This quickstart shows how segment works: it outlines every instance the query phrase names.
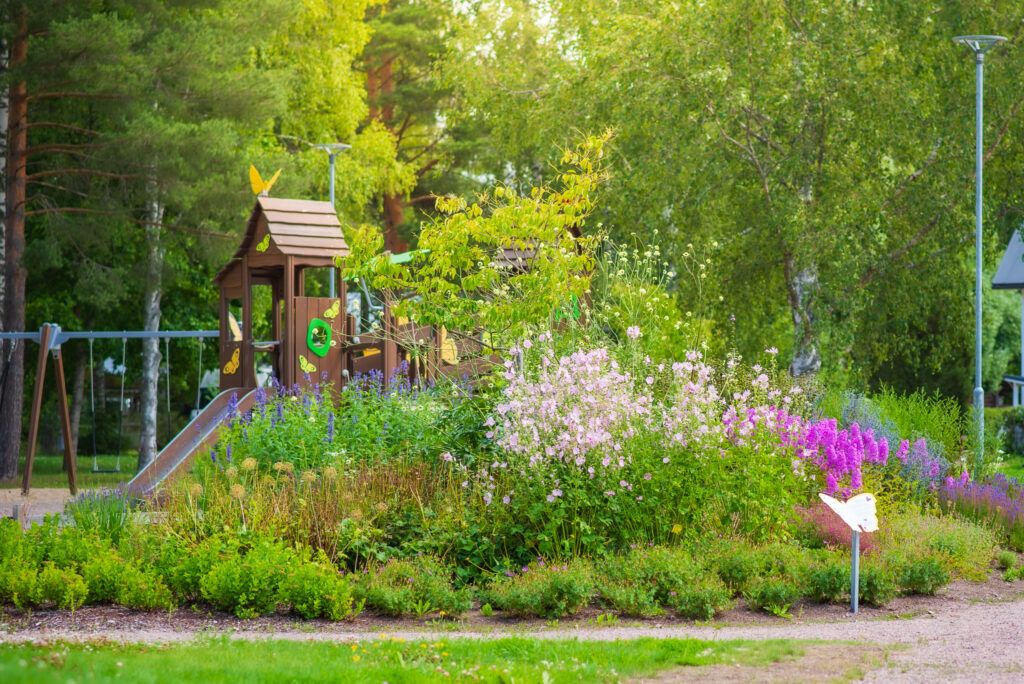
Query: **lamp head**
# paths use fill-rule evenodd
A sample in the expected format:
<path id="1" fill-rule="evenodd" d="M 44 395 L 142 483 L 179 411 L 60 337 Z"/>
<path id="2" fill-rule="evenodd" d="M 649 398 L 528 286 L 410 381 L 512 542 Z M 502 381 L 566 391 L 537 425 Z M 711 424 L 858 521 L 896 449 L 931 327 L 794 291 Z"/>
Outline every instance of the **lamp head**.
<path id="1" fill-rule="evenodd" d="M 977 55 L 982 55 L 996 45 L 1007 40 L 1005 37 L 994 35 L 966 35 L 953 37 L 953 42 L 967 45 Z"/>

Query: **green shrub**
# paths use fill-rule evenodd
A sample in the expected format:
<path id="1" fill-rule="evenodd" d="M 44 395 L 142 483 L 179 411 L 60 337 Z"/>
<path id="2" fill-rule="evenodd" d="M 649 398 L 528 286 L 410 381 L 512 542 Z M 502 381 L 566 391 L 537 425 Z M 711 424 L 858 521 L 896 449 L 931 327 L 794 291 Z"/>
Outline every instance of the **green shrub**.
<path id="1" fill-rule="evenodd" d="M 832 603 L 840 602 L 849 591 L 850 583 L 850 570 L 846 564 L 833 562 L 815 566 L 809 569 L 806 575 L 808 596 L 817 602 Z"/>
<path id="2" fill-rule="evenodd" d="M 769 577 L 755 581 L 745 593 L 748 603 L 753 610 L 763 609 L 772 612 L 781 612 L 803 597 L 803 591 L 797 582 L 791 579 L 778 577 Z"/>
<path id="3" fill-rule="evenodd" d="M 891 558 L 897 563 L 910 559 L 933 557 L 940 561 L 952 577 L 973 580 L 984 580 L 987 575 L 991 560 L 997 549 L 996 536 L 993 531 L 981 525 L 949 515 L 928 515 L 915 511 L 894 515 L 875 533 L 878 546 L 877 553 L 884 557 Z"/>
<path id="4" fill-rule="evenodd" d="M 1020 566 L 1008 569 L 1004 572 L 1002 577 L 1004 581 L 1011 582 L 1024 579 L 1024 566 Z"/>
<path id="5" fill-rule="evenodd" d="M 897 568 L 898 583 L 902 592 L 909 594 L 934 595 L 936 591 L 950 582 L 950 574 L 943 564 L 935 558 L 927 557 L 906 562 Z"/>
<path id="6" fill-rule="evenodd" d="M 150 611 L 161 610 L 171 611 L 177 606 L 173 593 L 156 573 L 143 570 L 133 565 L 128 565 L 126 571 L 122 576 L 117 595 L 117 603 L 133 609 Z"/>
<path id="7" fill-rule="evenodd" d="M 677 590 L 674 595 L 670 596 L 669 603 L 681 616 L 696 620 L 709 620 L 727 608 L 731 601 L 731 592 L 719 578 L 714 576 L 708 576 Z"/>
<path id="8" fill-rule="evenodd" d="M 203 578 L 217 565 L 229 559 L 237 559 L 242 553 L 239 542 L 235 538 L 215 536 L 205 539 L 197 544 L 191 545 L 173 538 L 158 546 L 148 559 L 149 563 L 174 593 L 186 601 L 194 601 L 204 597 L 202 585 Z"/>
<path id="9" fill-rule="evenodd" d="M 279 585 L 289 567 L 295 560 L 295 554 L 278 542 L 261 538 L 246 554 L 226 558 L 215 564 L 203 577 L 200 583 L 202 596 L 217 608 L 230 612 L 241 618 L 248 618 L 273 613 L 277 606 Z"/>
<path id="10" fill-rule="evenodd" d="M 651 616 L 662 615 L 664 611 L 655 597 L 656 588 L 652 585 L 645 585 L 641 583 L 618 581 L 600 581 L 597 586 L 598 594 L 602 601 L 623 615 L 628 616 Z"/>
<path id="11" fill-rule="evenodd" d="M 996 559 L 998 564 L 1001 569 L 1006 570 L 1013 568 L 1017 565 L 1018 561 L 1017 554 L 1008 550 L 1004 550 L 999 552 Z"/>
<path id="12" fill-rule="evenodd" d="M 95 556 L 84 563 L 80 571 L 88 587 L 88 604 L 112 603 L 116 601 L 127 566 L 125 562 L 112 549 Z"/>
<path id="13" fill-rule="evenodd" d="M 362 602 L 353 610 L 353 591 L 350 582 L 339 574 L 336 568 L 330 565 L 326 558 L 322 558 L 317 562 L 306 562 L 288 569 L 281 580 L 279 588 L 279 602 L 290 604 L 293 612 L 306 619 L 310 619 L 323 616 L 335 621 L 355 617 L 361 610 Z"/>
<path id="14" fill-rule="evenodd" d="M 858 586 L 860 601 L 878 607 L 883 607 L 895 597 L 896 587 L 891 572 L 882 566 L 862 566 L 860 569 Z"/>
<path id="15" fill-rule="evenodd" d="M 58 567 L 51 562 L 47 562 L 38 576 L 38 596 L 41 601 L 50 601 L 59 609 L 70 609 L 73 615 L 75 609 L 82 605 L 88 593 L 88 588 L 82 576 L 70 569 Z"/>
<path id="16" fill-rule="evenodd" d="M 720 556 L 714 561 L 718 574 L 727 586 L 737 593 L 741 592 L 758 577 L 765 573 L 766 569 L 759 554 L 755 550 L 745 546 L 739 546 Z"/>
<path id="17" fill-rule="evenodd" d="M 27 542 L 26 536 L 22 531 L 19 522 L 10 518 L 0 518 L 0 559 L 3 559 L 3 565 L 10 565 L 17 562 L 35 567 L 41 560 L 35 548 Z"/>
<path id="18" fill-rule="evenodd" d="M 468 588 L 457 590 L 452 586 L 450 569 L 440 561 L 430 556 L 423 556 L 412 559 L 393 560 L 367 568 L 367 572 L 357 580 L 355 593 L 367 606 L 385 614 L 394 616 L 407 615 L 420 616 L 428 612 L 442 612 L 448 616 L 457 616 L 469 609 L 472 603 Z"/>
<path id="19" fill-rule="evenodd" d="M 42 601 L 40 586 L 38 580 L 38 572 L 35 567 L 24 565 L 9 565 L 5 563 L 5 567 L 0 567 L 0 601 L 13 603 L 18 609 L 23 610 L 37 605 Z"/>
<path id="20" fill-rule="evenodd" d="M 680 591 L 697 581 L 702 574 L 687 552 L 663 547 L 645 547 L 603 561 L 597 584 L 598 593 L 602 600 L 626 615 L 649 616 L 663 613 L 662 606 L 671 605 Z"/>
<path id="21" fill-rule="evenodd" d="M 534 616 L 552 619 L 576 613 L 589 602 L 594 590 L 593 569 L 580 558 L 561 565 L 548 564 L 543 561 L 535 561 L 509 578 L 499 578 L 492 582 L 486 594 L 493 607 L 521 616 Z"/>

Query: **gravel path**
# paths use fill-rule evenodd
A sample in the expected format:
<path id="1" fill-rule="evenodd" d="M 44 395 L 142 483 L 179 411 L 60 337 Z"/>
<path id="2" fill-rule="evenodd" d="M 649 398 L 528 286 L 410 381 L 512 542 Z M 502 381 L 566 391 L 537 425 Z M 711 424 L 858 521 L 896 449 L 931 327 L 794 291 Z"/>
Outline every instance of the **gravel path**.
<path id="1" fill-rule="evenodd" d="M 395 629 L 335 625 L 330 629 L 308 631 L 284 625 L 264 625 L 259 629 L 233 629 L 231 638 L 250 639 L 274 638 L 311 641 L 364 639 L 382 630 L 389 636 L 410 639 L 494 638 L 529 635 L 544 639 L 570 638 L 609 641 L 647 636 L 718 640 L 741 639 L 793 639 L 855 642 L 891 646 L 886 663 L 876 660 L 874 667 L 864 667 L 867 682 L 1024 682 L 1024 597 L 996 602 L 949 602 L 941 609 L 910 618 L 875 619 L 844 617 L 837 620 L 776 622 L 766 624 L 703 626 L 679 624 L 595 627 L 586 623 L 567 623 L 556 629 L 522 625 L 471 631 L 412 629 L 398 623 Z M 31 620 L 0 636 L 0 642 L 61 639 L 78 640 L 104 639 L 135 642 L 181 642 L 194 638 L 196 630 L 153 625 L 119 629 L 114 619 L 82 629 L 60 628 Z M 763 669 L 752 674 L 754 680 L 792 679 L 793 664 L 782 670 Z M 686 672 L 679 671 L 682 681 Z M 656 681 L 675 681 L 671 678 Z"/>

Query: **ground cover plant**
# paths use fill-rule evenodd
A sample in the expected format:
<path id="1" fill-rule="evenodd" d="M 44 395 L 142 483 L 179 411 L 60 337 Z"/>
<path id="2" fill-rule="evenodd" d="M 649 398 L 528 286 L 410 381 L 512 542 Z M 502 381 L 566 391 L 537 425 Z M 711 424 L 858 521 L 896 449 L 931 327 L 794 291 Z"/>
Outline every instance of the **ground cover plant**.
<path id="1" fill-rule="evenodd" d="M 607 643 L 566 640 L 514 638 L 489 640 L 461 639 L 433 641 L 410 641 L 381 634 L 375 638 L 354 642 L 306 643 L 280 640 L 250 641 L 223 639 L 200 639 L 191 643 L 154 645 L 69 643 L 0 644 L 0 680 L 12 683 L 63 682 L 88 672 L 90 681 L 111 681 L 131 677 L 153 682 L 208 681 L 277 682 L 281 681 L 426 682 L 441 679 L 487 682 L 532 681 L 541 682 L 618 681 L 622 678 L 647 675 L 671 668 L 722 663 L 762 666 L 802 654 L 802 643 L 790 641 L 711 641 L 645 638 Z"/>

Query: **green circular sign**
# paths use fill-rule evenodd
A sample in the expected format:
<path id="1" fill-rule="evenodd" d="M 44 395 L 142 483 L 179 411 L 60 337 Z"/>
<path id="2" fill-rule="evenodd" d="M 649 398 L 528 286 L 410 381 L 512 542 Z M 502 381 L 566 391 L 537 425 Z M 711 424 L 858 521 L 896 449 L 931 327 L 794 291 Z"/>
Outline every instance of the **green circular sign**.
<path id="1" fill-rule="evenodd" d="M 330 348 L 332 336 L 332 331 L 330 326 L 324 321 L 318 318 L 313 318 L 309 324 L 307 332 L 307 345 L 309 350 L 320 357 L 324 357 Z"/>

